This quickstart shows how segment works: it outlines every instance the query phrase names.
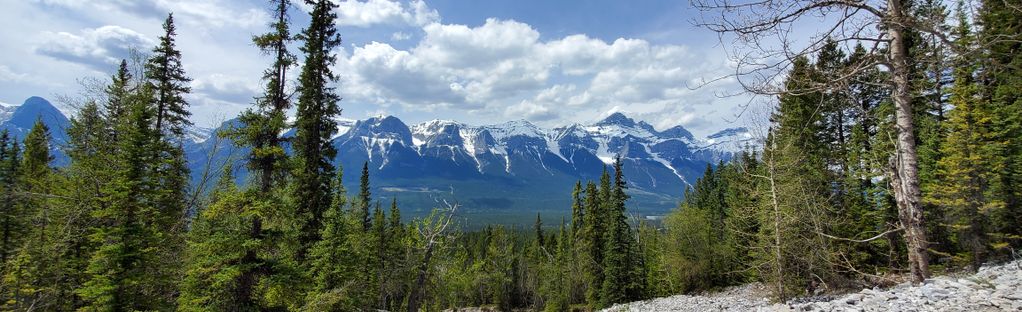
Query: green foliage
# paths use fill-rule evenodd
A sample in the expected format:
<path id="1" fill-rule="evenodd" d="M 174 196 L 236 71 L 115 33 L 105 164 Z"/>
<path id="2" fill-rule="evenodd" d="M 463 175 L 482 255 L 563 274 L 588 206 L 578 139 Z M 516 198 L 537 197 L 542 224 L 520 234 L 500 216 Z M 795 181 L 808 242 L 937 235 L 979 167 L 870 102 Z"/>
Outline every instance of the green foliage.
<path id="1" fill-rule="evenodd" d="M 326 0 L 306 0 L 306 4 L 311 6 L 310 25 L 297 36 L 304 43 L 300 49 L 304 54 L 305 60 L 299 76 L 297 109 L 295 125 L 296 133 L 292 143 L 295 165 L 293 166 L 294 198 L 298 200 L 298 212 L 304 220 L 301 242 L 303 250 L 310 248 L 319 239 L 318 234 L 321 229 L 325 212 L 332 201 L 329 187 L 334 168 L 332 164 L 337 152 L 330 142 L 337 128 L 335 118 L 341 113 L 337 103 L 340 99 L 330 84 L 337 80 L 330 68 L 336 61 L 336 55 L 331 51 L 341 43 L 334 21 L 336 17 L 334 2 Z"/>
<path id="2" fill-rule="evenodd" d="M 167 16 L 163 26 L 164 34 L 159 37 L 159 44 L 153 49 L 152 54 L 145 66 L 146 79 L 148 79 L 154 92 L 155 114 L 155 126 L 160 136 L 168 134 L 179 136 L 184 135 L 184 127 L 192 123 L 187 119 L 191 115 L 188 109 L 188 105 L 183 96 L 192 91 L 188 83 L 192 80 L 186 76 L 181 61 L 181 54 L 176 45 L 176 28 L 172 13 Z M 118 73 L 118 81 L 123 76 Z"/>

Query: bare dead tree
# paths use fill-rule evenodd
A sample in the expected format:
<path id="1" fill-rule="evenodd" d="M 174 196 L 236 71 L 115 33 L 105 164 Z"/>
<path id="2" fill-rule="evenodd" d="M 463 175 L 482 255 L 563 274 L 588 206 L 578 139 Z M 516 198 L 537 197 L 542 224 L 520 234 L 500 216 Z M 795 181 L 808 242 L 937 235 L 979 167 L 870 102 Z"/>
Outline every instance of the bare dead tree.
<path id="1" fill-rule="evenodd" d="M 420 310 L 420 306 L 425 295 L 425 287 L 426 281 L 429 276 L 429 270 L 432 263 L 432 258 L 435 253 L 449 239 L 449 230 L 454 220 L 455 213 L 460 206 L 457 202 L 453 203 L 446 200 L 440 200 L 441 207 L 434 209 L 432 213 L 419 222 L 417 230 L 423 245 L 421 248 L 422 258 L 418 266 L 416 277 L 412 286 L 408 301 L 408 312 L 416 312 Z"/>
<path id="2" fill-rule="evenodd" d="M 894 105 L 896 139 L 889 179 L 898 208 L 900 222 L 907 245 L 911 273 L 915 282 L 920 282 L 929 276 L 927 244 L 922 208 L 911 96 L 910 66 L 911 62 L 906 45 L 908 33 L 914 31 L 931 36 L 948 47 L 953 46 L 940 27 L 944 21 L 927 16 L 912 16 L 904 0 L 691 0 L 692 4 L 704 14 L 695 24 L 718 33 L 721 43 L 735 47 L 729 54 L 736 65 L 735 70 L 730 76 L 736 78 L 747 92 L 762 95 L 793 94 L 834 91 L 864 71 L 880 67 L 889 72 L 890 97 Z M 865 44 L 874 57 L 864 58 L 835 77 L 829 77 L 827 83 L 812 84 L 800 90 L 786 90 L 781 82 L 795 59 L 817 53 L 828 40 L 843 44 Z M 805 34 L 805 29 L 817 29 L 809 34 Z"/>

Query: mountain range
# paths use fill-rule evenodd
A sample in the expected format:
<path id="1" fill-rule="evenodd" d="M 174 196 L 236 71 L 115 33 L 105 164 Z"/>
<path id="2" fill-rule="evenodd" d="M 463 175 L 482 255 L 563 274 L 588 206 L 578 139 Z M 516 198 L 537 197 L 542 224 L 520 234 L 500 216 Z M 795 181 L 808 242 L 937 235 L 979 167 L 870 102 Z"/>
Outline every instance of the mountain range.
<path id="1" fill-rule="evenodd" d="M 464 204 L 463 214 L 470 220 L 503 223 L 528 220 L 538 212 L 548 215 L 561 215 L 570 208 L 570 195 L 575 181 L 598 180 L 603 168 L 621 155 L 631 198 L 629 203 L 630 211 L 644 215 L 660 215 L 677 205 L 687 187 L 701 177 L 707 165 L 727 160 L 737 151 L 757 143 L 745 128 L 730 128 L 699 139 L 681 126 L 658 130 L 644 121 L 636 121 L 621 113 L 614 113 L 600 121 L 590 124 L 574 124 L 553 128 L 542 128 L 522 119 L 499 124 L 476 126 L 449 120 L 436 120 L 410 125 L 391 115 L 360 120 L 339 119 L 338 133 L 331 142 L 339 150 L 336 163 L 345 169 L 346 185 L 349 190 L 357 188 L 358 173 L 364 163 L 368 163 L 375 198 L 388 201 L 394 197 L 411 216 L 427 213 L 441 199 L 452 199 Z M 218 130 L 239 125 L 236 120 L 229 120 L 216 129 L 190 128 L 184 146 L 193 176 L 193 184 L 212 183 L 205 172 L 217 172 L 219 167 L 228 162 L 237 164 L 239 181 L 246 175 L 242 162 L 249 150 L 235 147 L 228 140 L 213 136 Z M 69 125 L 68 118 L 44 99 L 34 96 L 19 106 L 0 106 L 0 129 L 7 129 L 21 139 L 38 117 L 49 126 L 54 137 L 57 165 L 67 164 L 60 147 L 68 139 L 64 133 Z"/>

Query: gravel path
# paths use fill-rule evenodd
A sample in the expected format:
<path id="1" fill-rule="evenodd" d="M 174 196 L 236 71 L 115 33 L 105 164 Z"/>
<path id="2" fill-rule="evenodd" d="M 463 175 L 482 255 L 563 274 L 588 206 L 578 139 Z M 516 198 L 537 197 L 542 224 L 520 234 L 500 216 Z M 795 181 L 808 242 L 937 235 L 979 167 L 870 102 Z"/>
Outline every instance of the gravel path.
<path id="1" fill-rule="evenodd" d="M 761 284 L 752 284 L 736 287 L 717 293 L 693 296 L 681 295 L 613 306 L 603 311 L 621 312 L 628 311 L 944 311 L 984 312 L 989 311 L 1022 311 L 1022 260 L 1005 264 L 983 267 L 978 273 L 968 276 L 943 276 L 930 279 L 918 287 L 905 283 L 886 289 L 864 289 L 859 292 L 838 296 L 826 301 L 808 302 L 804 298 L 797 303 L 771 304 L 767 298 L 769 291 Z"/>

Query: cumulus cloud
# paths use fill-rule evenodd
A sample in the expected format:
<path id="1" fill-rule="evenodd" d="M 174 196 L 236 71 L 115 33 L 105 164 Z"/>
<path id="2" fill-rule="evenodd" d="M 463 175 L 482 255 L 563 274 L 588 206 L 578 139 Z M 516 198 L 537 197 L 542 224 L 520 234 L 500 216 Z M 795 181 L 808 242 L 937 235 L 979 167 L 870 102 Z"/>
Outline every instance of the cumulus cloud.
<path id="1" fill-rule="evenodd" d="M 505 116 L 512 118 L 521 118 L 536 121 L 547 121 L 559 117 L 557 113 L 553 111 L 548 107 L 528 100 L 523 100 L 518 104 L 508 107 L 505 112 Z"/>
<path id="2" fill-rule="evenodd" d="M 122 12 L 149 18 L 163 19 L 169 13 L 173 12 L 178 20 L 194 25 L 206 27 L 216 27 L 233 26 L 247 28 L 264 25 L 269 18 L 263 9 L 251 8 L 240 8 L 230 1 L 224 0 L 76 0 L 31 0 L 46 5 L 57 6 L 77 10 L 85 10 L 101 12 Z"/>
<path id="3" fill-rule="evenodd" d="M 423 0 L 414 0 L 405 4 L 398 1 L 388 0 L 333 0 L 339 6 L 336 10 L 338 17 L 336 24 L 342 26 L 350 26 L 364 28 L 378 25 L 401 26 L 421 26 L 440 21 L 439 12 L 431 8 Z M 301 1 L 295 4 L 306 13 L 312 10 L 311 6 Z"/>
<path id="4" fill-rule="evenodd" d="M 93 29 L 83 29 L 77 34 L 65 32 L 45 32 L 40 35 L 41 43 L 34 48 L 36 53 L 61 60 L 84 65 L 93 69 L 106 72 L 116 64 L 134 48 L 144 49 L 154 44 L 154 40 L 130 29 L 114 25 L 108 25 Z"/>
<path id="5" fill-rule="evenodd" d="M 402 50 L 380 41 L 353 47 L 349 54 L 345 51 L 338 65 L 342 74 L 342 94 L 371 103 L 401 104 L 407 107 L 444 107 L 542 122 L 569 116 L 579 119 L 579 114 L 567 114 L 567 110 L 580 111 L 593 118 L 614 107 L 625 107 L 632 116 L 660 124 L 671 122 L 703 127 L 703 119 L 689 117 L 681 118 L 678 108 L 719 102 L 718 98 L 703 92 L 697 97 L 689 87 L 701 78 L 727 72 L 725 57 L 697 53 L 681 45 L 658 45 L 639 39 L 619 39 L 609 42 L 583 35 L 574 35 L 543 41 L 538 31 L 529 25 L 512 20 L 488 19 L 483 25 L 472 27 L 465 25 L 432 23 L 423 27 L 424 36 L 415 46 Z"/>

